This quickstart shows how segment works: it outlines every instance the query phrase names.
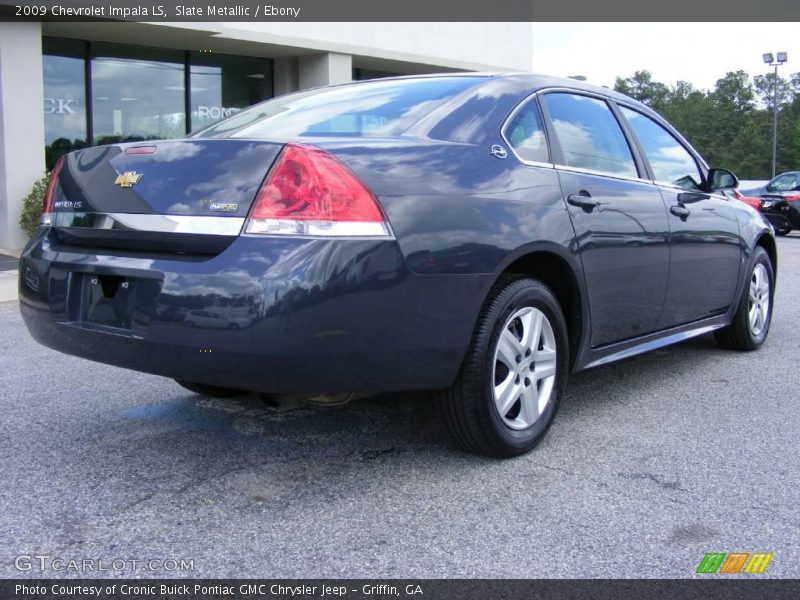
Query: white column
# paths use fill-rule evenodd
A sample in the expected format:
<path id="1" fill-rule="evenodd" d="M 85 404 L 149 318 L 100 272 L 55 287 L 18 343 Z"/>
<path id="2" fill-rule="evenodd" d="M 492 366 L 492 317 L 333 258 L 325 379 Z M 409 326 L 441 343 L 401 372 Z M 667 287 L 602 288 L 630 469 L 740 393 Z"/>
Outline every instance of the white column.
<path id="1" fill-rule="evenodd" d="M 333 84 L 344 83 L 352 81 L 352 56 L 347 54 L 331 53 L 324 53 L 301 56 L 299 60 L 299 88 L 304 89 Z"/>
<path id="2" fill-rule="evenodd" d="M 299 86 L 298 77 L 299 70 L 297 57 L 282 57 L 273 60 L 273 95 L 277 96 L 292 92 L 297 91 Z"/>
<path id="3" fill-rule="evenodd" d="M 10 23 L 0 23 L 0 248 L 20 249 L 27 241 L 27 235 L 18 227 L 23 199 L 30 191 L 34 182 L 44 175 L 45 170 L 41 23 L 14 22 Z"/>

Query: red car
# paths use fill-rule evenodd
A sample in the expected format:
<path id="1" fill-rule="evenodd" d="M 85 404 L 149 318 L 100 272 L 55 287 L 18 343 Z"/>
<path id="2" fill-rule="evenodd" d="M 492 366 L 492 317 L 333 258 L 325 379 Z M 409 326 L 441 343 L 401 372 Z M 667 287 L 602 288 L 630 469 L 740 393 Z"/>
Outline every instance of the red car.
<path id="1" fill-rule="evenodd" d="M 736 199 L 750 206 L 757 211 L 761 212 L 761 200 L 755 197 L 747 196 L 742 195 L 738 190 L 732 190 L 731 196 Z"/>

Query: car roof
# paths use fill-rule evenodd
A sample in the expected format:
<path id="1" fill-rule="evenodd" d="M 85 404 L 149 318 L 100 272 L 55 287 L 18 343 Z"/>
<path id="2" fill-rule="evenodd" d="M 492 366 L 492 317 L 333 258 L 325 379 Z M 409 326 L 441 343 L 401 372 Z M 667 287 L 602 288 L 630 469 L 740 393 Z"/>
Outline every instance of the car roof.
<path id="1" fill-rule="evenodd" d="M 505 79 L 516 82 L 533 92 L 539 89 L 558 87 L 570 88 L 607 96 L 622 101 L 637 104 L 641 103 L 610 88 L 593 84 L 573 78 L 523 72 L 478 72 L 462 71 L 457 72 L 418 74 L 381 78 L 381 80 L 404 80 L 428 78 L 472 77 L 490 79 Z M 365 81 L 375 81 L 373 80 L 361 80 Z"/>
<path id="2" fill-rule="evenodd" d="M 565 88 L 600 95 L 636 107 L 643 112 L 662 120 L 661 116 L 646 105 L 632 98 L 607 87 L 595 85 L 578 79 L 542 74 L 523 72 L 479 72 L 461 71 L 459 72 L 433 73 L 408 75 L 380 78 L 380 80 L 408 80 L 428 78 L 472 77 L 485 79 L 487 84 L 491 81 L 503 80 L 522 94 L 526 95 L 550 88 Z M 376 80 L 363 80 L 341 85 L 350 85 Z M 478 88 L 484 84 L 479 83 L 474 87 Z"/>

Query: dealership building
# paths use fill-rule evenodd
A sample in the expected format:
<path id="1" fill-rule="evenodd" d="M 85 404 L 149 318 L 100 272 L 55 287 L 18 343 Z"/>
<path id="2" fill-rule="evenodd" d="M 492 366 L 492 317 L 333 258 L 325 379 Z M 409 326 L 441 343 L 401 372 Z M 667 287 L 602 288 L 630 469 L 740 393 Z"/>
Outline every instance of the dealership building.
<path id="1" fill-rule="evenodd" d="M 455 71 L 531 70 L 533 29 L 530 23 L 205 23 L 199 22 L 167 24 L 118 22 L 67 23 L 4 23 L 0 23 L 0 248 L 22 248 L 27 238 L 18 225 L 22 202 L 36 180 L 65 152 L 86 146 L 125 141 L 179 137 L 259 101 L 289 92 L 318 86 L 392 75 Z"/>

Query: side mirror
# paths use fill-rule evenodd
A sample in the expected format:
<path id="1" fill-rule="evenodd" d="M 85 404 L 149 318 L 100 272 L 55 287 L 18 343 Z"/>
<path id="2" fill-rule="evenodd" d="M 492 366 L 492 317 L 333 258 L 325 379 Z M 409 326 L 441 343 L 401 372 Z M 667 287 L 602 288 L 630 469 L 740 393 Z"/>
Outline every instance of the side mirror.
<path id="1" fill-rule="evenodd" d="M 713 168 L 709 170 L 707 178 L 707 192 L 725 189 L 732 189 L 737 187 L 739 182 L 737 177 L 729 170 L 718 168 Z"/>

